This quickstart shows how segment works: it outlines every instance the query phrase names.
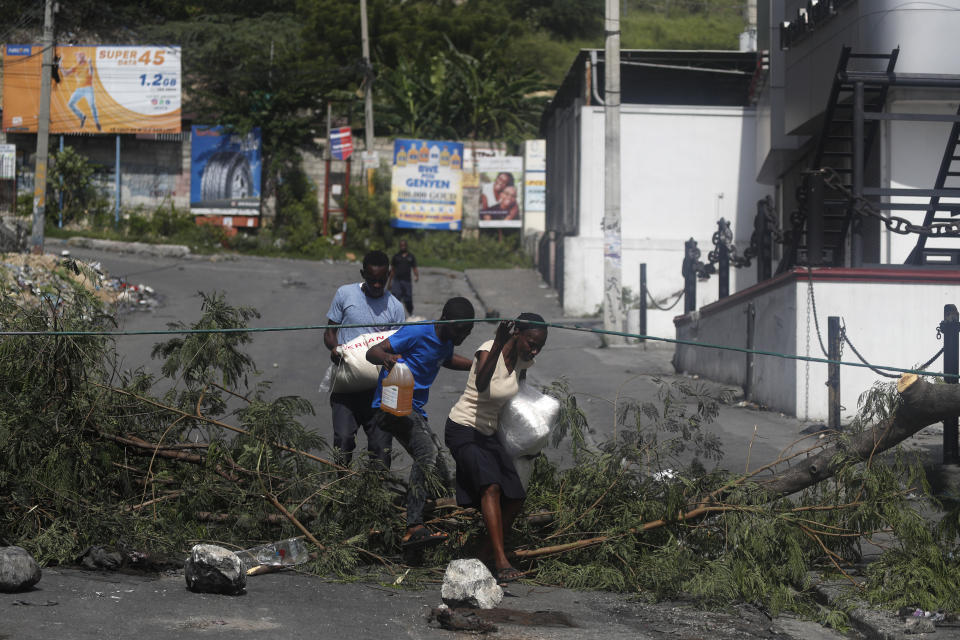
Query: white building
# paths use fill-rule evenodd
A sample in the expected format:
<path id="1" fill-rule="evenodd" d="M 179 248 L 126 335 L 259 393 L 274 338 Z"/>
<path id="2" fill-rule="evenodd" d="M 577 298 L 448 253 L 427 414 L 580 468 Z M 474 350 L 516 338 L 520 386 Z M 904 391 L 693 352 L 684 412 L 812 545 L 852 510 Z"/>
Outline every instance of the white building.
<path id="1" fill-rule="evenodd" d="M 731 221 L 738 246 L 749 241 L 757 200 L 774 191 L 756 182 L 756 111 L 749 103 L 749 89 L 756 63 L 756 54 L 721 51 L 623 51 L 621 58 L 622 89 L 621 130 L 622 283 L 638 294 L 641 262 L 646 264 L 649 293 L 665 307 L 675 301 L 684 284 L 681 274 L 685 240 L 696 238 L 706 258 L 719 217 Z M 541 121 L 547 140 L 547 233 L 541 243 L 540 268 L 546 279 L 558 289 L 566 316 L 593 315 L 602 301 L 603 269 L 604 158 L 603 51 L 582 50 Z M 671 337 L 678 305 L 669 311 L 648 310 L 648 334 Z M 698 293 L 701 305 L 717 299 L 716 287 L 702 287 Z M 740 287 L 756 282 L 753 270 L 733 274 Z"/>
<path id="2" fill-rule="evenodd" d="M 840 359 L 863 364 L 848 344 L 873 364 L 910 369 L 927 361 L 943 345 L 936 333 L 946 305 L 960 301 L 960 241 L 954 237 L 931 239 L 918 249 L 918 234 L 896 234 L 888 224 L 892 216 L 920 226 L 949 224 L 960 196 L 960 161 L 949 163 L 960 151 L 951 132 L 960 105 L 960 45 L 949 36 L 960 29 L 960 0 L 931 3 L 906 3 L 889 0 L 770 1 L 758 3 L 758 53 L 622 52 L 623 244 L 624 284 L 636 290 L 636 264 L 647 263 L 648 287 L 658 300 L 680 289 L 683 240 L 693 236 L 706 260 L 719 216 L 730 220 L 739 253 L 748 247 L 759 198 L 772 194 L 778 231 L 791 232 L 796 243 L 774 244 L 771 278 L 758 283 L 755 268 L 731 269 L 730 297 L 718 301 L 716 277 L 698 285 L 697 312 L 648 310 L 648 334 L 678 339 L 822 359 L 829 316 L 838 317 L 849 338 Z M 541 270 L 561 294 L 566 314 L 591 313 L 600 301 L 602 289 L 602 52 L 582 52 L 542 125 L 548 141 L 548 208 L 544 254 L 554 259 Z M 678 344 L 674 361 L 678 369 L 749 388 L 754 401 L 813 421 L 836 417 L 837 405 L 828 403 L 826 364 L 757 354 L 749 371 L 744 353 Z M 858 396 L 881 376 L 868 368 L 843 366 L 838 397 L 843 422 L 856 411 Z M 816 231 L 810 200 L 798 201 L 797 193 L 812 194 L 804 176 L 828 166 L 846 187 L 826 191 L 822 233 Z M 847 217 L 852 193 L 872 203 L 864 215 Z M 856 82 L 863 87 L 863 109 L 857 109 Z M 939 196 L 939 211 L 928 214 L 932 196 Z M 756 314 L 749 337 L 747 312 Z M 714 83 L 728 77 L 727 93 Z M 928 368 L 941 371 L 942 359 Z"/>

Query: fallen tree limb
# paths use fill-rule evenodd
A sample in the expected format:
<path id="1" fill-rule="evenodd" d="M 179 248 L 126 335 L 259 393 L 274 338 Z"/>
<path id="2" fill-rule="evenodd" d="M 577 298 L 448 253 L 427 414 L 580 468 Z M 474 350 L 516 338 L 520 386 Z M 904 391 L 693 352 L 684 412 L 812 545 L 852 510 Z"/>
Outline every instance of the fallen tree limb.
<path id="1" fill-rule="evenodd" d="M 896 385 L 902 401 L 892 415 L 860 433 L 843 440 L 837 438 L 807 458 L 803 462 L 758 483 L 765 490 L 769 501 L 801 491 L 833 476 L 843 464 L 851 459 L 864 461 L 898 444 L 927 426 L 960 415 L 960 386 L 931 384 L 914 374 L 903 374 Z M 655 520 L 631 529 L 625 534 L 601 536 L 536 549 L 516 550 L 513 555 L 519 558 L 532 558 L 577 550 L 604 543 L 622 535 L 634 534 L 668 525 L 697 519 L 713 513 L 726 511 L 740 507 L 718 503 L 722 489 L 698 500 L 696 507 L 680 514 L 675 518 Z M 760 470 L 776 467 L 787 460 L 779 460 L 751 473 L 746 479 L 754 478 Z"/>
<path id="2" fill-rule="evenodd" d="M 932 384 L 913 374 L 903 374 L 896 384 L 902 401 L 891 416 L 870 428 L 843 441 L 835 439 L 832 445 L 824 447 L 821 451 L 805 459 L 802 463 L 758 483 L 773 497 L 783 496 L 798 492 L 833 476 L 839 470 L 838 452 L 855 459 L 864 460 L 893 447 L 927 426 L 960 415 L 960 387 L 953 385 Z"/>
<path id="3" fill-rule="evenodd" d="M 194 419 L 226 429 L 242 435 L 252 435 L 246 430 L 216 419 L 188 412 L 182 410 L 130 392 L 107 385 L 91 382 L 94 385 L 106 390 L 130 397 L 142 402 L 170 412 L 179 416 Z M 284 451 L 298 455 L 341 471 L 348 471 L 348 469 L 331 461 L 298 449 L 277 442 L 267 443 Z"/>

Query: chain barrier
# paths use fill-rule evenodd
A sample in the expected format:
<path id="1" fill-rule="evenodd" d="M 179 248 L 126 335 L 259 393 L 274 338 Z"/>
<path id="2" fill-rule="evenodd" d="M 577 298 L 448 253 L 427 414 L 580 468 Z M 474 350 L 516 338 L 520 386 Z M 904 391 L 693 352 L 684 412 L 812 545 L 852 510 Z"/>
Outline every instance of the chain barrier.
<path id="1" fill-rule="evenodd" d="M 866 360 L 849 339 L 844 324 L 841 328 L 840 333 L 842 341 L 849 345 L 852 351 L 862 363 L 866 365 L 873 372 L 881 376 L 889 378 L 899 378 L 900 374 L 890 374 L 879 369 Z"/>
<path id="2" fill-rule="evenodd" d="M 646 293 L 649 301 L 656 309 L 663 311 L 668 311 L 674 308 L 680 301 L 684 293 L 684 289 L 682 289 L 666 297 L 676 297 L 673 303 L 666 307 L 660 306 L 647 289 Z"/>
<path id="3" fill-rule="evenodd" d="M 812 275 L 812 268 L 807 265 L 808 285 L 808 297 L 809 301 L 812 306 L 812 314 L 814 321 L 817 336 L 820 347 L 824 357 L 829 358 L 829 354 L 826 348 L 825 348 L 818 320 Z"/>
<path id="4" fill-rule="evenodd" d="M 919 369 L 925 370 L 944 353 L 944 347 L 940 347 L 942 348 L 931 358 L 925 363 L 920 366 Z"/>
<path id="5" fill-rule="evenodd" d="M 872 217 L 878 219 L 892 232 L 903 235 L 914 234 L 937 238 L 960 237 L 960 220 L 952 221 L 935 222 L 928 226 L 913 224 L 908 219 L 891 214 L 885 215 L 876 209 L 871 202 L 860 196 L 854 196 L 850 190 L 843 182 L 841 176 L 831 168 L 825 167 L 817 170 L 823 174 L 825 184 L 832 189 L 840 192 L 851 201 L 853 212 L 859 215 Z"/>
<path id="6" fill-rule="evenodd" d="M 867 361 L 850 340 L 844 323 L 840 330 L 840 347 L 837 357 L 837 361 L 842 359 L 843 344 L 846 343 L 861 362 L 868 368 L 879 375 L 890 378 L 899 378 L 899 375 L 889 374 L 882 370 L 883 366 L 878 367 Z M 816 305 L 812 275 L 812 270 L 809 265 L 807 269 L 808 277 L 808 332 L 809 330 L 809 316 L 812 315 L 819 343 L 824 356 L 829 359 L 830 355 L 824 347 L 816 310 Z M 942 348 L 925 363 L 917 368 L 923 371 L 943 354 L 944 349 Z M 807 349 L 809 354 L 809 333 Z M 938 328 L 937 337 L 940 338 L 940 332 Z"/>

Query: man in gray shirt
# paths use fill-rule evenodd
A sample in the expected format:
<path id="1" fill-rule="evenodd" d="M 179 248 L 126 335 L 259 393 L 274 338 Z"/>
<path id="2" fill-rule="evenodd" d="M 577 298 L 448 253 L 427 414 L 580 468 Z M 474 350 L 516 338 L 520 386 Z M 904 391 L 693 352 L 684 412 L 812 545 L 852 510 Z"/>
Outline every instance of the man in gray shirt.
<path id="1" fill-rule="evenodd" d="M 326 316 L 329 325 L 363 325 L 357 327 L 327 328 L 324 333 L 324 344 L 331 352 L 331 359 L 338 364 L 342 358 L 333 350 L 340 344 L 348 343 L 362 334 L 385 331 L 396 328 L 395 324 L 405 322 L 404 306 L 386 290 L 390 264 L 387 255 L 380 251 L 371 251 L 364 257 L 361 272 L 363 282 L 343 285 L 336 293 Z M 390 450 L 393 437 L 372 424 L 372 420 L 377 410 L 372 407 L 376 386 L 368 390 L 330 394 L 335 449 L 339 450 L 342 464 L 349 465 L 356 445 L 356 433 L 362 425 L 366 435 L 369 454 L 383 465 L 385 469 L 390 469 Z"/>

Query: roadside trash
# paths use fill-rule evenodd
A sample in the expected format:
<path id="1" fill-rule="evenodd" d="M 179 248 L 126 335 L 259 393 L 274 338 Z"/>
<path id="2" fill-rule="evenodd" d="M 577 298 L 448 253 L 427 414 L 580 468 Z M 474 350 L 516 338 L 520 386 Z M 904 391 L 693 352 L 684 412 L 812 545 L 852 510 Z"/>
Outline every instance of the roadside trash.
<path id="1" fill-rule="evenodd" d="M 936 630 L 934 623 L 931 618 L 923 617 L 911 617 L 906 620 L 904 627 L 904 634 L 934 633 Z"/>
<path id="2" fill-rule="evenodd" d="M 655 481 L 660 482 L 665 482 L 676 478 L 678 474 L 674 470 L 670 469 L 666 469 L 654 473 L 652 476 Z"/>
<path id="3" fill-rule="evenodd" d="M 118 570 L 121 566 L 123 562 L 123 557 L 119 552 L 111 550 L 104 546 L 90 546 L 80 554 L 76 561 L 88 569 L 114 570 Z"/>
<path id="4" fill-rule="evenodd" d="M 432 609 L 428 618 L 428 622 L 437 621 L 441 628 L 454 631 L 464 631 L 472 633 L 483 633 L 494 632 L 498 630 L 497 626 L 482 619 L 473 610 L 459 611 L 443 605 L 439 607 Z"/>
<path id="5" fill-rule="evenodd" d="M 301 538 L 292 538 L 236 552 L 248 575 L 255 575 L 266 571 L 257 569 L 261 567 L 281 568 L 306 563 L 310 558 L 306 545 Z"/>

